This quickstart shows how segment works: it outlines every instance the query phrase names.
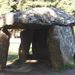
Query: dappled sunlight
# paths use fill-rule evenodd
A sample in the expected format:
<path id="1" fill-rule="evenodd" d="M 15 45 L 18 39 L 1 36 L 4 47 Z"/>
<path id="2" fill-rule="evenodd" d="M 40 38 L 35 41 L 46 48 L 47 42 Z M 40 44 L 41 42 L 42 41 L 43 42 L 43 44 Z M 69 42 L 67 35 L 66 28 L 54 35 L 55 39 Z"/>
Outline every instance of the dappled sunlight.
<path id="1" fill-rule="evenodd" d="M 39 61 L 37 60 L 26 60 L 25 63 L 37 63 Z"/>
<path id="2" fill-rule="evenodd" d="M 21 51 L 22 54 L 23 52 L 23 50 L 19 50 Z"/>
<path id="3" fill-rule="evenodd" d="M 7 66 L 5 70 L 6 71 L 19 72 L 29 72 L 34 69 L 36 70 L 39 69 L 39 70 L 42 69 L 46 69 L 50 68 L 48 69 L 52 68 L 52 65 L 50 59 L 49 60 L 47 59 L 43 59 L 35 58 L 38 60 L 36 60 L 33 58 L 29 58 L 26 60 L 19 60 L 21 59 L 16 60 L 12 63 L 8 62 L 6 63 L 10 63 L 5 66 Z"/>
<path id="4" fill-rule="evenodd" d="M 13 62 L 7 61 L 6 66 L 13 64 L 11 63 Z"/>

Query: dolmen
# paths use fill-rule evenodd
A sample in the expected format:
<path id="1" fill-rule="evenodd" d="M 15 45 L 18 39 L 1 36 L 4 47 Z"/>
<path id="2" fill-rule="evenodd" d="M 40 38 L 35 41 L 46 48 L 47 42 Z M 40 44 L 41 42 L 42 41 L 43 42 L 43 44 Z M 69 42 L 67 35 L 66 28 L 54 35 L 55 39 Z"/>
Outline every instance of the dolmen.
<path id="1" fill-rule="evenodd" d="M 46 7 L 37 7 L 39 8 L 28 9 L 30 10 L 25 10 L 17 12 L 13 12 L 8 14 L 3 15 L 0 19 L 0 69 L 4 68 L 6 64 L 7 60 L 8 53 L 9 43 L 10 36 L 8 30 L 6 29 L 16 29 L 21 28 L 19 29 L 23 29 L 25 30 L 20 33 L 21 41 L 21 43 L 19 49 L 19 59 L 27 59 L 30 46 L 31 42 L 32 44 L 32 50 L 33 54 L 38 55 L 44 56 L 42 55 L 48 56 L 50 57 L 53 67 L 57 67 L 69 64 L 72 64 L 73 62 L 73 60 L 75 52 L 74 34 L 73 26 L 75 25 L 75 18 L 66 13 L 62 10 L 58 8 Z"/>

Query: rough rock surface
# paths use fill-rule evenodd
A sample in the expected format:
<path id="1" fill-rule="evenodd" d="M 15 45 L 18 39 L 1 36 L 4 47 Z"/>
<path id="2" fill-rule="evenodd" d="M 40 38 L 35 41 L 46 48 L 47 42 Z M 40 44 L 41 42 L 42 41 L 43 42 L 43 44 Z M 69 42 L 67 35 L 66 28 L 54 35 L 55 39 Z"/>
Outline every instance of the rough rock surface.
<path id="1" fill-rule="evenodd" d="M 29 50 L 30 48 L 30 44 L 32 40 L 33 34 L 33 30 L 26 30 L 22 31 L 20 35 L 21 37 L 21 42 L 19 50 L 19 59 L 27 59 Z"/>
<path id="2" fill-rule="evenodd" d="M 64 27 L 66 26 L 54 26 L 50 29 L 49 33 L 48 46 L 48 47 L 50 54 L 51 60 L 54 67 L 57 67 L 62 65 L 71 64 L 73 61 L 74 52 L 75 48 L 74 39 L 74 35 L 72 31 L 72 28 L 69 26 Z"/>
<path id="3" fill-rule="evenodd" d="M 29 50 L 30 48 L 30 44 L 32 41 L 32 51 L 35 56 L 39 55 L 42 56 L 49 56 L 49 54 L 47 44 L 47 34 L 49 29 L 48 28 L 46 29 L 38 29 L 30 30 L 32 29 L 22 31 L 20 35 L 21 37 L 21 42 L 19 50 L 19 59 L 27 59 Z"/>
<path id="4" fill-rule="evenodd" d="M 9 35 L 8 35 L 8 31 L 7 30 L 4 30 L 4 32 L 0 30 L 0 69 L 1 69 L 5 67 L 7 61 L 7 56 L 8 56 L 8 48 L 9 48 Z M 4 32 L 6 32 L 4 33 Z M 5 33 L 7 33 L 5 34 Z"/>
<path id="5" fill-rule="evenodd" d="M 16 26 L 20 28 L 26 26 L 26 25 L 29 26 L 37 26 L 42 25 L 40 26 L 51 25 L 74 25 L 75 23 L 75 18 L 74 18 L 71 16 L 65 13 L 63 10 L 56 8 L 43 7 L 41 8 L 35 8 L 27 10 L 17 12 L 11 13 L 4 15 L 0 18 L 0 27 L 3 27 L 7 25 L 10 25 L 10 29 L 11 28 L 13 28 L 11 26 L 15 26 L 13 27 L 16 28 Z"/>

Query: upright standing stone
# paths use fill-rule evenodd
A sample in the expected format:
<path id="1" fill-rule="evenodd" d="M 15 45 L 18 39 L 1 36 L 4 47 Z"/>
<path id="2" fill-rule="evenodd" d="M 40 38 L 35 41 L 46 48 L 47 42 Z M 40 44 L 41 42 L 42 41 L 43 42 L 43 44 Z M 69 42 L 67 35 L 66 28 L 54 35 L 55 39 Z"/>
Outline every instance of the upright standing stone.
<path id="1" fill-rule="evenodd" d="M 0 69 L 4 68 L 6 64 L 7 60 L 8 53 L 9 41 L 9 34 L 7 30 L 5 29 L 6 30 L 1 31 L 3 30 L 0 30 Z"/>
<path id="2" fill-rule="evenodd" d="M 27 59 L 29 50 L 30 48 L 30 44 L 32 40 L 33 34 L 33 30 L 30 29 L 22 31 L 20 35 L 21 39 L 21 42 L 19 50 L 19 59 Z"/>
<path id="3" fill-rule="evenodd" d="M 61 65 L 71 64 L 73 61 L 73 54 L 74 56 L 73 51 L 75 47 L 74 46 L 74 35 L 72 31 L 72 28 L 69 26 L 54 26 L 50 29 L 49 33 L 48 46 L 48 47 L 50 54 L 51 60 L 54 67 L 63 66 Z"/>

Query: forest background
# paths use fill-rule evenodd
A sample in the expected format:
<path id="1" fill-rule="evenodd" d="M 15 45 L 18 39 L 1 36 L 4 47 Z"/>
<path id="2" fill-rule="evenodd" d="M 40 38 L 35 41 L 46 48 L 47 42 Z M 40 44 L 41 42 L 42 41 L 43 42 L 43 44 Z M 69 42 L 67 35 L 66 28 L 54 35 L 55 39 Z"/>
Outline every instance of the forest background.
<path id="1" fill-rule="evenodd" d="M 2 15 L 7 13 L 14 12 L 22 10 L 30 9 L 36 7 L 50 7 L 59 8 L 63 10 L 67 13 L 75 17 L 75 0 L 0 0 L 0 16 L 2 16 Z M 19 3 L 20 1 L 20 5 Z"/>

